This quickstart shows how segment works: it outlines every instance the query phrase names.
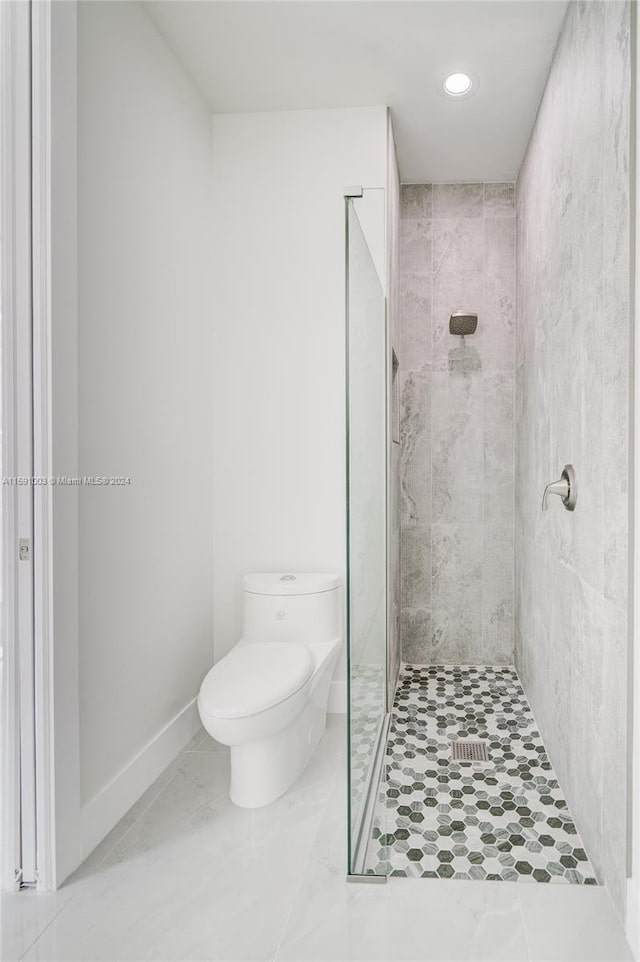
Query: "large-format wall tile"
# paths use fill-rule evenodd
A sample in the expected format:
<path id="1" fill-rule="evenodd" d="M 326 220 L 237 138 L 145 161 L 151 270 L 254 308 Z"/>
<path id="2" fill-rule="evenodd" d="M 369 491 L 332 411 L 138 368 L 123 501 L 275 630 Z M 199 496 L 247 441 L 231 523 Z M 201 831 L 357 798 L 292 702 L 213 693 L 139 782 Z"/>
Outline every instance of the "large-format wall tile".
<path id="1" fill-rule="evenodd" d="M 459 338 L 449 333 L 450 314 L 460 311 L 481 314 L 483 303 L 484 254 L 483 245 L 483 219 L 457 219 L 447 218 L 433 221 L 432 230 L 433 283 L 432 351 L 434 363 L 437 367 L 447 369 L 449 365 L 449 351 L 459 348 Z M 476 333 L 467 340 L 475 346 L 481 342 L 483 330 L 479 325 Z"/>
<path id="2" fill-rule="evenodd" d="M 482 660 L 481 634 L 482 630 L 482 618 L 481 603 L 467 607 L 463 605 L 437 604 L 431 612 L 431 634 L 427 662 L 431 664 L 479 664 Z"/>
<path id="3" fill-rule="evenodd" d="M 433 466 L 432 481 L 432 516 L 434 522 L 470 522 L 483 523 L 483 508 L 484 480 L 481 473 L 470 473 L 449 462 L 441 466 Z"/>
<path id="4" fill-rule="evenodd" d="M 566 651 L 566 646 L 551 647 L 552 625 L 548 600 L 551 595 L 552 572 L 550 559 L 537 543 L 518 532 L 515 545 L 516 573 L 516 605 L 515 618 L 517 626 L 517 636 L 522 646 L 518 653 L 517 667 L 522 676 L 530 682 L 526 690 L 535 715 L 544 714 L 547 709 L 549 694 L 557 672 L 549 670 L 548 666 L 553 653 Z M 568 675 L 558 681 L 568 683 Z M 567 655 L 567 666 L 570 670 L 570 661 Z"/>
<path id="5" fill-rule="evenodd" d="M 448 467 L 477 475 L 482 475 L 484 461 L 483 412 L 483 379 L 480 373 L 454 374 L 437 371 L 431 376 L 432 443 L 432 463 L 434 471 Z"/>
<path id="6" fill-rule="evenodd" d="M 489 469 L 485 465 L 485 471 L 483 485 L 483 519 L 489 523 L 500 523 L 509 527 L 513 532 L 515 521 L 515 497 L 516 485 L 514 471 Z"/>
<path id="7" fill-rule="evenodd" d="M 485 374 L 483 379 L 484 451 L 484 464 L 487 469 L 512 472 L 514 464 L 514 405 L 515 401 L 514 392 L 515 384 L 513 374 Z"/>
<path id="8" fill-rule="evenodd" d="M 403 660 L 411 663 L 426 664 L 431 663 L 432 634 L 431 611 L 420 608 L 403 608 L 401 616 L 401 629 Z"/>
<path id="9" fill-rule="evenodd" d="M 483 528 L 481 524 L 457 524 L 433 523 L 432 528 L 432 597 L 434 606 L 443 607 L 446 602 L 464 607 L 472 607 L 479 604 L 482 596 L 481 590 L 483 538 Z"/>
<path id="10" fill-rule="evenodd" d="M 513 218 L 515 214 L 515 185 L 512 183 L 493 183 L 484 185 L 484 213 L 485 219 L 496 218 L 503 220 L 506 218 Z"/>
<path id="11" fill-rule="evenodd" d="M 624 908 L 626 829 L 628 529 L 629 523 L 629 428 L 630 218 L 629 139 L 630 123 L 629 2 L 570 3 L 517 186 L 516 349 L 516 657 L 521 676 L 554 765 L 598 875 L 607 884 L 620 912 Z M 557 478 L 568 461 L 577 471 L 578 501 L 575 513 L 566 512 L 556 497 L 545 515 L 539 508 L 544 484 Z"/>
<path id="12" fill-rule="evenodd" d="M 572 463 L 576 469 L 579 497 L 579 507 L 574 514 L 556 510 L 558 504 L 554 503 L 547 519 L 552 548 L 557 556 L 601 592 L 603 587 L 603 505 L 604 487 L 602 451 L 603 376 L 601 299 L 597 290 L 588 296 L 578 292 L 574 295 L 571 360 L 566 360 L 566 347 L 552 336 L 552 348 L 547 355 L 552 365 L 550 374 L 551 388 L 550 432 L 551 436 L 551 469 L 558 478 L 565 463 Z"/>
<path id="13" fill-rule="evenodd" d="M 605 280 L 602 310 L 605 321 L 603 335 L 602 432 L 602 466 L 605 484 L 603 491 L 604 595 L 621 609 L 626 605 L 627 594 L 629 554 L 628 532 L 629 524 L 629 482 L 630 460 L 629 435 L 629 354 L 622 348 L 629 341 L 630 311 L 627 289 L 611 272 Z M 611 479 L 615 479 L 615 493 L 612 497 Z M 629 263 L 628 246 L 625 263 Z"/>
<path id="14" fill-rule="evenodd" d="M 501 663 L 513 663 L 514 551 L 515 245 L 515 193 L 513 184 L 455 184 L 403 188 L 402 328 L 403 414 L 403 460 L 402 643 L 404 660 L 438 660 L 453 663 L 488 659 Z M 449 315 L 458 310 L 478 313 L 478 332 L 463 339 L 449 333 Z M 423 539 L 426 531 L 431 540 L 430 555 Z M 425 347 L 425 330 L 431 339 Z"/>
<path id="15" fill-rule="evenodd" d="M 443 280 L 452 281 L 464 274 L 482 274 L 484 267 L 484 218 L 447 216 L 432 220 L 431 231 L 433 246 L 433 274 L 435 283 L 439 283 Z"/>
<path id="16" fill-rule="evenodd" d="M 485 363 L 493 369 L 501 371 L 514 371 L 515 364 L 515 217 L 486 218 L 484 225 L 485 270 L 484 307 L 481 318 Z"/>
<path id="17" fill-rule="evenodd" d="M 627 809 L 627 754 L 618 748 L 611 750 L 626 728 L 628 719 L 628 701 L 627 674 L 629 669 L 628 626 L 626 613 L 605 600 L 603 610 L 603 650 L 606 654 L 602 684 L 602 740 L 604 745 L 602 781 L 602 834 L 603 844 L 602 869 L 604 880 L 609 887 L 616 905 L 624 906 L 626 897 L 626 831 Z"/>
<path id="18" fill-rule="evenodd" d="M 571 783 L 574 767 L 571 747 L 576 716 L 575 712 L 584 712 L 585 706 L 582 697 L 573 709 L 573 699 L 583 691 L 576 683 L 577 666 L 572 659 L 572 623 L 575 593 L 579 585 L 578 577 L 554 557 L 548 557 L 547 594 L 536 599 L 541 612 L 535 623 L 535 635 L 530 635 L 528 645 L 538 644 L 538 639 L 545 637 L 538 651 L 530 652 L 529 666 L 532 672 L 530 696 L 540 707 L 536 717 L 543 720 L 550 732 L 549 751 L 555 765 L 556 759 L 565 760 L 565 776 Z M 535 571 L 542 563 L 543 549 L 536 545 L 533 556 Z"/>
<path id="19" fill-rule="evenodd" d="M 484 525 L 482 581 L 482 612 L 483 662 L 487 664 L 513 664 L 514 632 L 514 537 L 512 525 L 489 522 Z"/>
<path id="20" fill-rule="evenodd" d="M 429 358 L 431 351 L 431 243 L 429 220 L 414 220 L 401 221 L 400 244 L 400 290 L 399 294 L 401 326 L 400 337 L 400 350 L 404 370 L 414 370 L 422 368 Z"/>
<path id="21" fill-rule="evenodd" d="M 429 218 L 421 220 L 410 220 L 401 222 L 400 235 L 401 274 L 402 294 L 411 285 L 416 286 L 419 281 L 427 290 L 430 286 L 431 262 L 431 232 Z"/>
<path id="22" fill-rule="evenodd" d="M 445 218 L 482 218 L 484 213 L 484 184 L 436 184 L 432 186 L 433 212 L 434 219 Z"/>
<path id="23" fill-rule="evenodd" d="M 518 368 L 517 395 L 519 402 L 516 437 L 517 442 L 516 485 L 518 512 L 517 521 L 527 536 L 538 541 L 542 540 L 546 516 L 541 513 L 541 503 L 545 485 L 557 478 L 557 466 L 551 457 L 551 434 L 550 430 L 551 394 L 550 380 L 547 376 L 551 363 L 545 344 L 537 354 L 537 362 L 534 366 L 526 365 Z"/>
<path id="24" fill-rule="evenodd" d="M 419 184 L 417 185 L 402 185 L 400 195 L 400 210 L 401 222 L 403 223 L 409 220 L 417 219 L 422 220 L 431 216 L 432 193 L 432 189 L 431 185 Z"/>
<path id="25" fill-rule="evenodd" d="M 430 406 L 430 382 L 428 370 L 424 369 L 420 371 L 411 371 L 402 377 L 401 404 L 402 409 L 400 430 L 402 450 L 401 459 L 401 513 L 402 523 L 428 523 L 431 515 L 431 452 L 430 435 L 431 429 Z"/>
<path id="26" fill-rule="evenodd" d="M 457 663 L 459 658 L 463 661 L 479 661 L 482 657 L 482 568 L 483 532 L 481 524 L 432 524 L 432 600 L 433 658 L 448 663 Z"/>
<path id="27" fill-rule="evenodd" d="M 604 276 L 602 314 L 604 321 L 603 344 L 603 461 L 610 477 L 615 477 L 621 486 L 618 499 L 604 498 L 604 588 L 606 597 L 623 610 L 627 596 L 628 565 L 629 429 L 627 413 L 629 400 L 629 358 L 621 347 L 629 338 L 630 315 L 628 272 L 630 256 L 629 149 L 630 132 L 628 95 L 620 96 L 621 91 L 628 91 L 630 68 L 630 3 L 613 0 L 605 5 L 605 72 L 604 93 L 605 141 L 609 146 L 604 155 L 604 219 L 603 240 Z"/>
<path id="28" fill-rule="evenodd" d="M 401 530 L 401 608 L 417 608 L 426 609 L 430 608 L 431 598 L 431 530 L 429 525 L 421 524 L 403 526 Z"/>

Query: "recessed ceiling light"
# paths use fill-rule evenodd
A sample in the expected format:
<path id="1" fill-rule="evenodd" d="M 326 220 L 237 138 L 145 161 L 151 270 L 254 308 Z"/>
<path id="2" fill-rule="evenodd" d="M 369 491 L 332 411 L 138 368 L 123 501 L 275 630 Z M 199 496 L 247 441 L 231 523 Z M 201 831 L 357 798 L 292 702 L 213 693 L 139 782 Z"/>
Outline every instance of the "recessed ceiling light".
<path id="1" fill-rule="evenodd" d="M 444 89 L 447 94 L 454 97 L 459 97 L 469 93 L 473 85 L 472 79 L 465 73 L 457 72 L 449 75 L 444 81 Z"/>

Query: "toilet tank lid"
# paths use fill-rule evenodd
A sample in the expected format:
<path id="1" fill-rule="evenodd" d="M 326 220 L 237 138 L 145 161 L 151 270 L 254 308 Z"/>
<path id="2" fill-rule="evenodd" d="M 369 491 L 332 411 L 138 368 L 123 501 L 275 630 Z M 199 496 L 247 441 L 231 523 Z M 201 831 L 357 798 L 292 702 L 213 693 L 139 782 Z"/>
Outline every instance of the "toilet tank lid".
<path id="1" fill-rule="evenodd" d="M 265 572 L 245 574 L 243 581 L 244 591 L 255 594 L 280 596 L 289 595 L 303 595 L 323 592 L 331 590 L 339 586 L 340 582 L 340 576 L 334 573 Z"/>

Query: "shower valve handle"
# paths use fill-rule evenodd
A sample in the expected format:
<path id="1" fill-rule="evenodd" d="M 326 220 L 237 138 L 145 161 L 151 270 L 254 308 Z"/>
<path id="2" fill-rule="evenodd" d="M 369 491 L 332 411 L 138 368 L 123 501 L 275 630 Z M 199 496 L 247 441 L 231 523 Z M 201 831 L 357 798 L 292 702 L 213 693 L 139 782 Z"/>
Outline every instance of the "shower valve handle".
<path id="1" fill-rule="evenodd" d="M 572 465 L 565 465 L 560 480 L 548 484 L 545 488 L 542 501 L 542 510 L 547 511 L 549 507 L 549 496 L 553 494 L 560 496 L 566 510 L 572 511 L 576 508 L 577 494 L 577 487 L 575 471 Z"/>

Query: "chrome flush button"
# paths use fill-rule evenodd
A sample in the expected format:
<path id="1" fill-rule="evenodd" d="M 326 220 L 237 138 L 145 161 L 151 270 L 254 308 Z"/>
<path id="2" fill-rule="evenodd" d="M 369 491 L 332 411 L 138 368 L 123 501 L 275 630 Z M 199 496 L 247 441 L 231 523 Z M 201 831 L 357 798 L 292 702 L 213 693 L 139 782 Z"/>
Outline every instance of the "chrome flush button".
<path id="1" fill-rule="evenodd" d="M 280 581 L 283 582 L 295 582 L 296 580 L 296 576 L 291 574 L 288 574 L 281 576 Z"/>

